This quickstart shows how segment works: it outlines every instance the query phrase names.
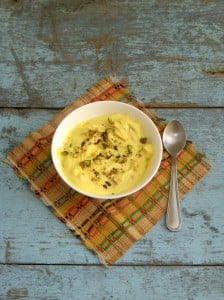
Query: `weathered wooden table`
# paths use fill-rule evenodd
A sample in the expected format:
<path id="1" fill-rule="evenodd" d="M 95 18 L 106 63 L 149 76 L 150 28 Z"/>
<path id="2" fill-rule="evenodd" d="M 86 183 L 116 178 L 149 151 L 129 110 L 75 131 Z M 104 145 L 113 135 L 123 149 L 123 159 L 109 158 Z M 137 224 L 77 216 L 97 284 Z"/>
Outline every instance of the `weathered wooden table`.
<path id="1" fill-rule="evenodd" d="M 1 163 L 0 202 L 0 299 L 131 299 L 224 299 L 224 215 L 223 211 L 224 189 L 224 130 L 224 4 L 223 0 L 171 0 L 112 1 L 102 0 L 33 0 L 0 0 L 0 133 L 0 156 L 3 157 L 30 132 L 49 120 L 63 107 L 84 92 L 86 88 L 104 76 L 115 73 L 128 81 L 129 85 L 137 96 L 156 110 L 163 118 L 180 120 L 186 128 L 189 138 L 196 141 L 196 146 L 206 152 L 213 165 L 211 172 L 182 201 L 183 225 L 181 232 L 175 233 L 167 231 L 162 220 L 113 267 L 108 270 L 100 265 L 96 257 L 82 246 L 79 240 L 74 237 L 28 189 L 25 182 L 18 179 L 6 164 Z"/>

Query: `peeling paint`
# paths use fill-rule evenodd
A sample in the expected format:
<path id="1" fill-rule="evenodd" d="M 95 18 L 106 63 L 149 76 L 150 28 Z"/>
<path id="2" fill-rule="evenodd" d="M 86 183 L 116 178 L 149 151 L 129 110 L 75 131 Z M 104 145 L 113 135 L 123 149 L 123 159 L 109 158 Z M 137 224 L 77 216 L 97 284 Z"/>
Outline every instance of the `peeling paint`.
<path id="1" fill-rule="evenodd" d="M 1 137 L 13 135 L 14 136 L 16 134 L 17 128 L 13 126 L 5 127 L 3 126 L 1 130 Z"/>
<path id="2" fill-rule="evenodd" d="M 154 98 L 149 101 L 150 102 L 145 102 L 145 106 L 148 108 L 159 107 L 163 108 L 162 107 L 172 108 L 173 107 L 177 108 L 190 107 L 197 107 L 198 105 L 197 103 L 187 102 L 182 102 L 184 101 L 178 102 L 160 102 L 162 98 L 156 99 L 158 98 Z"/>
<path id="3" fill-rule="evenodd" d="M 208 229 L 214 233 L 219 233 L 219 229 L 213 226 L 211 226 L 211 218 L 207 213 L 202 210 L 203 211 L 197 211 L 190 213 L 185 209 L 187 208 L 183 208 L 182 210 L 183 214 L 186 218 L 190 218 L 198 216 L 201 216 L 204 221 L 204 223 L 208 228 Z"/>
<path id="4" fill-rule="evenodd" d="M 111 56 L 107 56 L 103 58 L 97 62 L 97 64 L 96 69 L 98 73 L 102 73 L 100 72 L 107 73 L 112 73 L 114 72 L 114 68 L 112 58 Z"/>
<path id="5" fill-rule="evenodd" d="M 211 245 L 212 244 L 212 240 L 207 240 L 205 241 L 207 245 Z"/>
<path id="6" fill-rule="evenodd" d="M 7 240 L 5 242 L 5 263 L 8 263 L 9 262 L 10 254 L 10 242 L 11 241 Z"/>
<path id="7" fill-rule="evenodd" d="M 206 4 L 213 3 L 217 2 L 217 0 L 201 0 L 202 2 L 202 3 Z"/>
<path id="8" fill-rule="evenodd" d="M 23 84 L 23 86 L 26 92 L 30 102 L 31 106 L 36 102 L 38 101 L 40 104 L 42 101 L 41 97 L 39 94 L 34 88 L 32 88 L 30 84 L 27 76 L 25 73 L 23 65 L 20 61 L 13 47 L 11 45 L 11 52 L 14 59 L 17 70 L 22 80 Z"/>
<path id="9" fill-rule="evenodd" d="M 214 70 L 204 69 L 203 70 L 202 69 L 203 73 L 210 75 L 224 75 L 224 70 L 222 69 L 218 70 Z"/>
<path id="10" fill-rule="evenodd" d="M 5 299 L 15 300 L 26 297 L 28 296 L 28 292 L 27 288 L 12 288 L 8 290 L 7 293 L 6 297 L 8 297 Z"/>
<path id="11" fill-rule="evenodd" d="M 50 250 L 50 248 L 40 248 L 40 252 L 44 252 L 48 250 Z"/>
<path id="12" fill-rule="evenodd" d="M 114 40 L 111 35 L 110 33 L 104 33 L 106 34 L 102 34 L 102 35 L 90 38 L 88 41 L 92 47 L 97 51 L 95 52 L 99 52 L 101 49 L 102 48 L 108 46 L 106 45 L 110 45 L 111 46 L 114 41 Z"/>

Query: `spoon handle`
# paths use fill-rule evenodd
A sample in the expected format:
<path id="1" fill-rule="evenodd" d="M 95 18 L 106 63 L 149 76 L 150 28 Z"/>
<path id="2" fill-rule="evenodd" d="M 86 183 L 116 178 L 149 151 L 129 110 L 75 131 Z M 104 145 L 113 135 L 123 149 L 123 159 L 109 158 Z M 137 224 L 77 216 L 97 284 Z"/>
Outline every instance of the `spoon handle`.
<path id="1" fill-rule="evenodd" d="M 171 172 L 170 187 L 168 204 L 167 211 L 166 220 L 166 224 L 167 228 L 171 231 L 179 231 L 181 226 L 181 216 L 180 205 L 178 195 L 177 171 L 176 162 L 176 157 L 171 156 Z"/>

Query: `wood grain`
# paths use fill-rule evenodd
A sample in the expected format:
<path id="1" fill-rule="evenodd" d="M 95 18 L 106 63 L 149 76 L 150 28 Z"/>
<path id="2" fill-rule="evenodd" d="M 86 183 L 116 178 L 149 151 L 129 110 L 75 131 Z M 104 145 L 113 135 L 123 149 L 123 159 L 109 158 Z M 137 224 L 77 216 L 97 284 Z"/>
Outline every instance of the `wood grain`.
<path id="1" fill-rule="evenodd" d="M 176 234 L 167 231 L 162 220 L 140 241 L 136 243 L 118 263 L 123 264 L 169 265 L 194 264 L 224 264 L 224 222 L 222 210 L 224 189 L 223 161 L 224 135 L 222 128 L 224 121 L 224 109 L 158 109 L 157 113 L 168 120 L 175 119 L 180 120 L 186 129 L 189 139 L 197 141 L 196 146 L 204 150 L 212 162 L 212 169 L 206 177 L 187 195 L 182 203 L 183 213 L 183 228 L 181 232 Z M 52 214 L 29 190 L 25 182 L 17 178 L 9 167 L 2 163 L 1 168 L 2 172 L 0 186 L 1 193 L 0 202 L 1 209 L 0 214 L 4 230 L 0 232 L 0 262 L 5 263 L 48 263 L 79 264 L 98 263 L 97 258 L 82 246 L 80 241 L 71 235 L 67 228 L 56 219 Z M 22 140 L 30 131 L 39 127 L 53 117 L 58 112 L 54 110 L 25 110 L 3 109 L 0 114 L 0 128 L 1 136 L 0 145 L 1 157 Z"/>
<path id="2" fill-rule="evenodd" d="M 0 293 L 1 299 L 19 299 L 18 297 L 32 299 L 54 299 L 73 300 L 83 299 L 87 300 L 98 299 L 107 300 L 111 299 L 132 300 L 140 299 L 145 300 L 168 299 L 179 300 L 177 299 L 218 300 L 223 299 L 224 285 L 224 267 L 113 267 L 109 270 L 95 266 L 0 266 L 0 276 L 1 280 Z M 14 295 L 14 298 L 9 297 Z"/>
<path id="3" fill-rule="evenodd" d="M 224 59 L 224 45 L 223 41 L 224 23 L 223 15 L 224 7 L 223 1 L 195 1 L 189 0 L 181 1 L 155 1 L 141 0 L 136 6 L 136 1 L 108 1 L 104 0 L 86 1 L 60 0 L 53 4 L 52 1 L 9 1 L 3 0 L 0 4 L 0 32 L 1 40 L 0 63 L 0 107 L 63 107 L 74 99 L 82 94 L 86 88 L 104 76 L 114 73 L 128 81 L 131 87 L 139 99 L 150 103 L 155 106 L 224 106 L 224 87 L 223 83 Z"/>
<path id="4" fill-rule="evenodd" d="M 223 171 L 224 151 L 224 134 L 222 129 L 224 121 L 224 2 L 220 0 L 140 0 L 111 1 L 105 0 L 0 0 L 0 109 L 0 159 L 28 134 L 49 120 L 63 107 L 85 92 L 88 87 L 106 75 L 114 74 L 127 81 L 136 96 L 150 107 L 164 108 L 157 110 L 163 118 L 180 120 L 186 128 L 189 138 L 197 142 L 196 146 L 204 150 L 212 162 L 213 169 L 185 198 L 181 204 L 183 213 L 183 227 L 181 232 L 174 234 L 167 231 L 162 220 L 124 255 L 115 267 L 107 271 L 99 266 L 97 258 L 83 247 L 80 241 L 74 237 L 30 191 L 25 181 L 18 179 L 9 167 L 1 161 L 0 190 L 0 299 L 103 299 L 144 299 L 224 299 L 224 223 L 223 212 L 224 176 Z"/>

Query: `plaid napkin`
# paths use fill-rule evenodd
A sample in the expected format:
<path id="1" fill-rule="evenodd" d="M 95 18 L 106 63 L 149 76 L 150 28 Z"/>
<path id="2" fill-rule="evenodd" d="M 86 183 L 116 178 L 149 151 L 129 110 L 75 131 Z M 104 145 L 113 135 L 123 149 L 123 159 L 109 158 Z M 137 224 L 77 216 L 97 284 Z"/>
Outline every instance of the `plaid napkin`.
<path id="1" fill-rule="evenodd" d="M 60 121 L 70 112 L 81 105 L 100 100 L 110 100 L 126 102 L 140 109 L 152 119 L 161 133 L 166 125 L 165 120 L 161 119 L 150 110 L 146 109 L 143 104 L 135 100 L 127 86 L 115 78 L 105 78 L 87 90 L 85 94 L 69 105 L 64 109 L 51 121 L 38 130 L 30 133 L 16 148 L 9 153 L 7 157 L 18 176 L 26 178 L 30 184 L 32 190 L 57 217 L 62 222 L 77 236 L 81 239 L 84 245 L 98 255 L 101 262 L 106 266 L 113 264 L 165 214 L 167 205 L 170 173 L 170 158 L 164 150 L 163 159 L 160 168 L 153 180 L 141 190 L 130 196 L 121 199 L 109 200 L 104 201 L 87 197 L 74 191 L 61 180 L 52 163 L 50 150 L 52 138 L 55 130 Z M 210 169 L 210 164 L 203 153 L 195 150 L 192 142 L 187 142 L 185 149 L 181 152 L 177 159 L 179 190 L 181 199 Z"/>

